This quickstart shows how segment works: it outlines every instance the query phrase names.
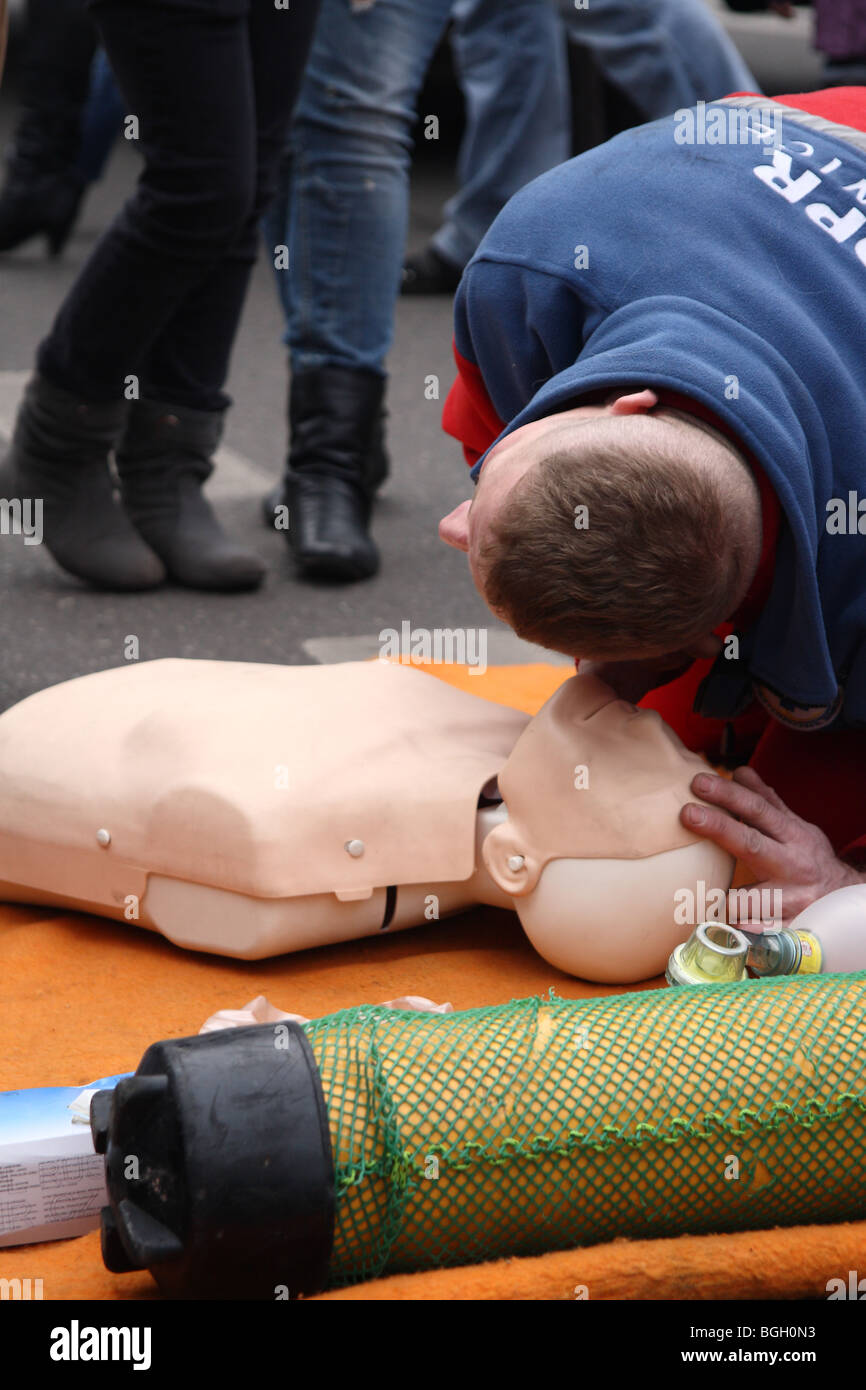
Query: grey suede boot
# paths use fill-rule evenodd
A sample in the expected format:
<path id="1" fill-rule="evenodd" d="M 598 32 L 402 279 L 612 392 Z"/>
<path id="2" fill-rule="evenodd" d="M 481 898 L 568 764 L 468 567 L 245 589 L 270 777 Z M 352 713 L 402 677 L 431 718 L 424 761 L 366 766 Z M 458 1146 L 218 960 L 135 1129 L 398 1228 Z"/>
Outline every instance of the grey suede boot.
<path id="1" fill-rule="evenodd" d="M 114 481 L 109 470 L 110 453 L 123 427 L 128 407 L 127 402 L 92 403 L 54 386 L 36 374 L 27 385 L 18 414 L 10 451 L 0 471 L 0 495 L 41 503 L 43 542 L 58 564 L 68 572 L 101 588 L 124 591 L 154 588 L 165 580 L 164 566 L 133 527 L 115 497 Z"/>
<path id="2" fill-rule="evenodd" d="M 222 435 L 224 411 L 203 411 L 145 399 L 131 404 L 126 430 L 118 446 L 116 458 L 125 511 L 141 536 L 160 558 L 171 578 L 188 587 L 207 590 L 232 591 L 256 588 L 267 571 L 262 560 L 227 537 L 201 489 L 213 470 L 212 458 Z"/>

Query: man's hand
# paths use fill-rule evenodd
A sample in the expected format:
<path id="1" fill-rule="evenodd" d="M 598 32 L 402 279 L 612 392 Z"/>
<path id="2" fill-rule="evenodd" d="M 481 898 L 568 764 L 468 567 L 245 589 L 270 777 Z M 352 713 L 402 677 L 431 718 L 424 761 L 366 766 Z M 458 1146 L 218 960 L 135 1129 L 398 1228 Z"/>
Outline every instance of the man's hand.
<path id="1" fill-rule="evenodd" d="M 691 781 L 692 792 L 711 806 L 688 803 L 681 810 L 682 825 L 741 859 L 755 876 L 755 883 L 748 886 L 771 891 L 781 890 L 782 915 L 785 926 L 815 900 L 840 887 L 863 882 L 865 877 L 837 857 L 828 839 L 819 828 L 804 821 L 787 808 L 779 796 L 749 766 L 736 769 L 731 781 L 710 773 L 700 773 Z"/>

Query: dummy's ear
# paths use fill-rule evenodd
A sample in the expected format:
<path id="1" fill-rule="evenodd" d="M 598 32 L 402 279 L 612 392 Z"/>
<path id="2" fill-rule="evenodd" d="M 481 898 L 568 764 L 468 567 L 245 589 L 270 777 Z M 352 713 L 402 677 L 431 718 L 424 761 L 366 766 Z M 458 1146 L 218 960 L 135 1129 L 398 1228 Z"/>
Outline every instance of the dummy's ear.
<path id="1" fill-rule="evenodd" d="M 538 882 L 540 871 L 538 859 L 529 853 L 512 823 L 506 820 L 494 828 L 487 836 L 482 847 L 482 858 L 491 878 L 506 893 L 515 897 L 520 897 L 532 891 Z"/>
<path id="2" fill-rule="evenodd" d="M 610 405 L 610 413 L 614 415 L 628 415 L 645 413 L 654 408 L 658 403 L 658 396 L 650 389 L 643 390 L 620 396 Z"/>

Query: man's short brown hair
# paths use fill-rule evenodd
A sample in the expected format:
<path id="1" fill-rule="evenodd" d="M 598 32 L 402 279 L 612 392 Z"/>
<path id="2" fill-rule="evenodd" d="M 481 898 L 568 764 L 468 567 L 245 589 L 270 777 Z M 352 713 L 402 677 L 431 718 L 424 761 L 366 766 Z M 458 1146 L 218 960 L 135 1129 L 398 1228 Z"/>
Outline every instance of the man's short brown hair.
<path id="1" fill-rule="evenodd" d="M 569 448 L 555 452 L 531 468 L 513 487 L 478 554 L 486 600 L 524 639 L 577 656 L 613 657 L 627 653 L 674 651 L 710 631 L 729 616 L 749 577 L 736 489 L 744 484 L 735 463 L 748 467 L 737 452 L 699 428 L 678 433 L 647 426 L 643 415 L 580 426 Z"/>

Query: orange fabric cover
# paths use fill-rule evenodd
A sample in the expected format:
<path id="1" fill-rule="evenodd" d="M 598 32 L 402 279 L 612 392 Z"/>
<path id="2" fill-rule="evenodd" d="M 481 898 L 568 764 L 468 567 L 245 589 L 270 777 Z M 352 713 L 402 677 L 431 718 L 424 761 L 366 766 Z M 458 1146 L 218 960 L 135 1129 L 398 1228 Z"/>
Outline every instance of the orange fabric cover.
<path id="1" fill-rule="evenodd" d="M 583 984 L 546 965 L 527 942 L 513 914 L 486 908 L 381 940 L 373 938 L 266 961 L 236 961 L 184 951 L 142 930 L 91 917 L 0 904 L 0 1090 L 52 1085 L 75 1085 L 134 1068 L 151 1041 L 191 1034 L 219 1007 L 237 1007 L 261 992 L 279 1007 L 312 1017 L 360 1003 L 415 993 L 462 1008 L 498 1003 L 554 988 L 564 998 L 614 993 L 613 987 Z M 374 1281 L 327 1297 L 383 1299 L 572 1299 L 575 1285 L 586 1284 L 590 1299 L 825 1297 L 828 1278 L 866 1263 L 865 1222 L 732 1235 L 615 1243 L 594 1248 Z M 0 1278 L 42 1277 L 45 1300 L 156 1298 L 156 1287 L 146 1273 L 113 1276 L 102 1265 L 97 1231 L 75 1240 L 0 1249 Z M 482 677 L 455 667 L 437 667 L 434 674 L 484 697 L 534 713 L 571 671 L 569 667 L 492 668 Z"/>

